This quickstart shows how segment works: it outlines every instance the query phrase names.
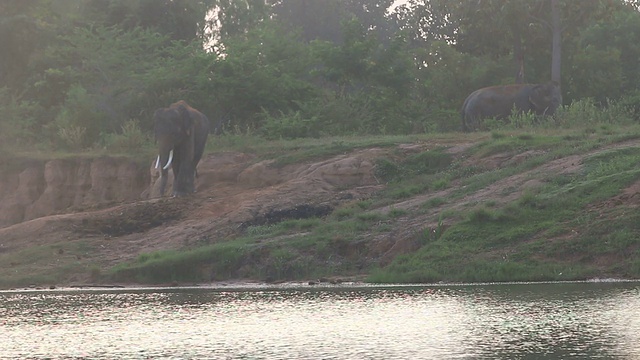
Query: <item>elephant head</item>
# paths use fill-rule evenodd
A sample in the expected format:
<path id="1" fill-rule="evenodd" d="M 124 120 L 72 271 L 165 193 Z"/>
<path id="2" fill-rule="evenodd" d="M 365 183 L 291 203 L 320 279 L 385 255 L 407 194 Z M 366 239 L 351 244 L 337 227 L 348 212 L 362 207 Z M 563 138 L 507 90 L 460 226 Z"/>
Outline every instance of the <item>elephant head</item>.
<path id="1" fill-rule="evenodd" d="M 529 101 L 532 106 L 532 110 L 539 115 L 553 115 L 555 111 L 560 105 L 562 102 L 562 98 L 559 83 L 552 81 L 545 84 L 537 84 L 532 87 L 529 97 Z"/>
<path id="2" fill-rule="evenodd" d="M 207 118 L 200 112 L 192 108 L 185 101 L 179 101 L 166 108 L 157 109 L 154 114 L 154 128 L 155 138 L 158 145 L 158 154 L 155 167 L 161 171 L 160 193 L 164 195 L 169 167 L 172 168 L 174 176 L 173 195 L 178 196 L 194 192 L 195 170 L 204 150 L 209 130 L 209 123 Z"/>

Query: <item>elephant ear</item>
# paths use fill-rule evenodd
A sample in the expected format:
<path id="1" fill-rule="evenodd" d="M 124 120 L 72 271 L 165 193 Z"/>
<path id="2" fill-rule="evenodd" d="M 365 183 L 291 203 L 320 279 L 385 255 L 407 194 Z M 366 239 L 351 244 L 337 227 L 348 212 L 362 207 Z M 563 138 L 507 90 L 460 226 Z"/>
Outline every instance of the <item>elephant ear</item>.
<path id="1" fill-rule="evenodd" d="M 185 132 L 188 137 L 189 135 L 190 137 L 193 126 L 193 120 L 187 107 L 182 104 L 180 104 L 177 108 L 178 111 L 181 117 L 182 123 L 182 127 Z"/>
<path id="2" fill-rule="evenodd" d="M 550 96 L 551 92 L 547 84 L 538 84 L 533 87 L 529 96 L 529 101 L 534 107 L 538 111 L 545 111 L 549 106 L 551 102 L 551 98 Z"/>

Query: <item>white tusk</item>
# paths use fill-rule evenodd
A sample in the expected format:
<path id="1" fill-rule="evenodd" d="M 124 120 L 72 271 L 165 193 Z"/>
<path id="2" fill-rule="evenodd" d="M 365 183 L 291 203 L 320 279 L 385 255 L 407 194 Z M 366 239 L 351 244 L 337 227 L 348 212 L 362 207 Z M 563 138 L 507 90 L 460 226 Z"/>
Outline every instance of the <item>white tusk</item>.
<path id="1" fill-rule="evenodd" d="M 173 156 L 173 150 L 171 150 L 169 154 L 169 158 L 167 164 L 163 167 L 163 171 L 164 170 L 168 169 L 172 162 Z"/>
<path id="2" fill-rule="evenodd" d="M 158 169 L 160 164 L 160 155 L 158 155 L 155 165 L 155 169 Z"/>

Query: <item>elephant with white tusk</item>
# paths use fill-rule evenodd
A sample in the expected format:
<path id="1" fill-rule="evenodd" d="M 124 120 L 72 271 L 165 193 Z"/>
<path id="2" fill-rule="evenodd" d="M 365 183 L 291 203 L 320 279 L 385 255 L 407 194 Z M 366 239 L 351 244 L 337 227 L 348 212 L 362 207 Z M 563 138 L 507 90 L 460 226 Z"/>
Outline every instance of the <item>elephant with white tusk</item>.
<path id="1" fill-rule="evenodd" d="M 160 108 L 154 112 L 154 131 L 159 151 L 155 166 L 161 172 L 160 179 L 160 194 L 164 196 L 169 167 L 173 169 L 174 178 L 172 196 L 182 196 L 195 192 L 195 181 L 196 167 L 203 154 L 207 139 L 210 125 L 207 117 L 181 100 L 171 105 L 167 108 Z"/>

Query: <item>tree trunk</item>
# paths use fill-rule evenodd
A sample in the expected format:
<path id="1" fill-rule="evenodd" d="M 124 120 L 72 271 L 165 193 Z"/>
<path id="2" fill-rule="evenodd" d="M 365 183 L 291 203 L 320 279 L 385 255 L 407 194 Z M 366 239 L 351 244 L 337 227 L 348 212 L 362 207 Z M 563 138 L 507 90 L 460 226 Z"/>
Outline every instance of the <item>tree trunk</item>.
<path id="1" fill-rule="evenodd" d="M 520 84 L 524 83 L 524 52 L 522 44 L 522 39 L 518 25 L 514 25 L 512 28 L 513 35 L 514 37 L 513 50 L 514 64 L 516 68 L 515 81 L 516 84 Z"/>
<path id="2" fill-rule="evenodd" d="M 560 85 L 561 75 L 561 33 L 562 31 L 560 21 L 560 10 L 558 4 L 558 0 L 550 0 L 551 2 L 552 40 L 552 53 L 551 76 L 551 80 L 556 82 Z"/>

